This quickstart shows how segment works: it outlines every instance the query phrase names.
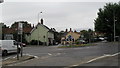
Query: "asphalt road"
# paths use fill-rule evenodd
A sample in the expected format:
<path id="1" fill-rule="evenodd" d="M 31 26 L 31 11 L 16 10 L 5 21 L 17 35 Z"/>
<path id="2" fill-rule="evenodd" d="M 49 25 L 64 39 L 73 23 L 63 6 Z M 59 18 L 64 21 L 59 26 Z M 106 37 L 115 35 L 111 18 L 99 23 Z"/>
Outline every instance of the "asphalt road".
<path id="1" fill-rule="evenodd" d="M 20 63 L 9 65 L 12 66 L 75 66 L 80 65 L 78 66 L 83 65 L 84 67 L 85 63 L 86 62 L 87 62 L 95 58 L 108 55 L 112 55 L 118 53 L 119 51 L 118 47 L 120 44 L 118 43 L 104 43 L 100 42 L 102 43 L 94 43 L 98 45 L 94 46 L 88 46 L 84 47 L 70 48 L 57 48 L 57 46 L 29 46 L 24 48 L 24 54 L 33 55 L 37 57 L 35 59 Z M 118 64 L 118 61 L 115 61 L 115 63 L 111 65 L 115 66 L 119 65 Z M 102 64 L 98 63 L 97 66 L 104 66 L 105 64 L 104 62 L 104 64 L 100 63 Z M 108 66 L 112 64 L 111 63 L 112 62 L 106 62 L 109 63 L 105 65 L 107 65 Z M 94 64 L 89 65 L 92 66 L 93 66 L 97 64 L 92 63 Z"/>

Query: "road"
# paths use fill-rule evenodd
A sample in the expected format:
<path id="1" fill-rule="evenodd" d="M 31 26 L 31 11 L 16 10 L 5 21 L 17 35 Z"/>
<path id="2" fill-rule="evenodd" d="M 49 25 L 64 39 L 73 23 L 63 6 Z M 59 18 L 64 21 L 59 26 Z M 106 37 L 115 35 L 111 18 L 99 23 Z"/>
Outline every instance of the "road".
<path id="1" fill-rule="evenodd" d="M 85 66 L 85 64 L 84 63 L 89 61 L 95 58 L 103 56 L 111 55 L 115 54 L 119 52 L 118 45 L 120 45 L 119 43 L 105 43 L 99 42 L 101 43 L 94 43 L 98 45 L 92 46 L 81 47 L 73 48 L 56 48 L 59 46 L 29 46 L 24 48 L 24 54 L 27 54 L 36 56 L 36 58 L 25 62 L 15 64 L 9 65 L 12 66 L 78 66 L 76 65 L 83 66 L 81 65 Z M 110 64 L 106 64 L 106 66 L 118 66 L 118 61 L 115 62 L 115 63 L 111 65 L 111 62 L 106 62 L 108 63 Z M 98 65 L 96 66 L 101 66 L 105 65 L 105 62 L 104 64 L 97 64 Z M 94 64 L 89 65 L 91 66 L 95 66 L 96 64 L 93 63 Z"/>

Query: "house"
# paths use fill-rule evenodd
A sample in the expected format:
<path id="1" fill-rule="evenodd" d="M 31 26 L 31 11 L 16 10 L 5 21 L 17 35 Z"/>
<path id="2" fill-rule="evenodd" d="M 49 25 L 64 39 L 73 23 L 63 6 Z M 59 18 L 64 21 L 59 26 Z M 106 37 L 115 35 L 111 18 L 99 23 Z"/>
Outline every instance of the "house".
<path id="1" fill-rule="evenodd" d="M 18 24 L 20 22 L 23 23 L 23 33 L 22 37 L 23 35 L 22 39 L 24 43 L 28 43 L 26 41 L 25 35 L 29 34 L 31 31 L 33 27 L 31 27 L 31 23 L 30 25 L 27 21 L 19 21 L 19 22 L 16 22 L 11 25 L 11 27 L 7 27 L 5 24 L 4 27 L 2 29 L 2 33 L 4 41 L 5 40 L 15 40 L 19 39 L 18 40 L 19 42 L 21 38 L 19 38 L 21 36 L 18 36 L 18 37 L 17 39 L 17 33 L 18 31 L 17 32 Z"/>
<path id="2" fill-rule="evenodd" d="M 15 31 L 15 30 L 11 28 L 3 28 L 2 30 L 4 38 L 3 36 L 4 41 L 5 40 L 13 40 L 14 38 L 13 39 L 13 35 Z"/>
<path id="3" fill-rule="evenodd" d="M 50 29 L 45 25 L 43 23 L 43 19 L 41 19 L 41 23 L 39 23 L 31 30 L 30 34 L 26 35 L 27 42 L 32 42 L 30 41 L 35 40 L 45 43 L 44 45 L 52 45 L 54 40 L 54 31 L 53 33 L 52 29 Z M 38 44 L 39 46 L 39 43 Z"/>
<path id="4" fill-rule="evenodd" d="M 69 33 L 66 28 L 66 31 L 61 38 L 61 44 L 70 44 L 75 43 L 76 40 L 79 39 L 80 35 L 79 33 L 75 31 L 73 32 L 71 28 L 70 29 Z"/>

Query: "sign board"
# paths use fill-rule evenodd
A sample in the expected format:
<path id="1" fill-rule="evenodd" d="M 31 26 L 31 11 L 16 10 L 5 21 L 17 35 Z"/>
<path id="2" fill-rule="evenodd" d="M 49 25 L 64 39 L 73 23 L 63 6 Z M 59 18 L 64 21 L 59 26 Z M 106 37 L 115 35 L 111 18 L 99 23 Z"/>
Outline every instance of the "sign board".
<path id="1" fill-rule="evenodd" d="M 23 32 L 23 25 L 24 24 L 20 23 L 18 25 L 18 34 L 22 34 Z"/>

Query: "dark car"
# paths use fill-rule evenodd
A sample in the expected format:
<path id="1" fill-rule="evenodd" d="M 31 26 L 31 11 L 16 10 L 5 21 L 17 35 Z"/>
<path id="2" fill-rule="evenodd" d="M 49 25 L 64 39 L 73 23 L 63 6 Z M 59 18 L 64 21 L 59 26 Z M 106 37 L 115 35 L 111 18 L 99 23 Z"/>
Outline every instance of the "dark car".
<path id="1" fill-rule="evenodd" d="M 21 46 L 26 47 L 26 44 L 24 43 L 18 42 L 18 44 L 23 45 Z"/>

